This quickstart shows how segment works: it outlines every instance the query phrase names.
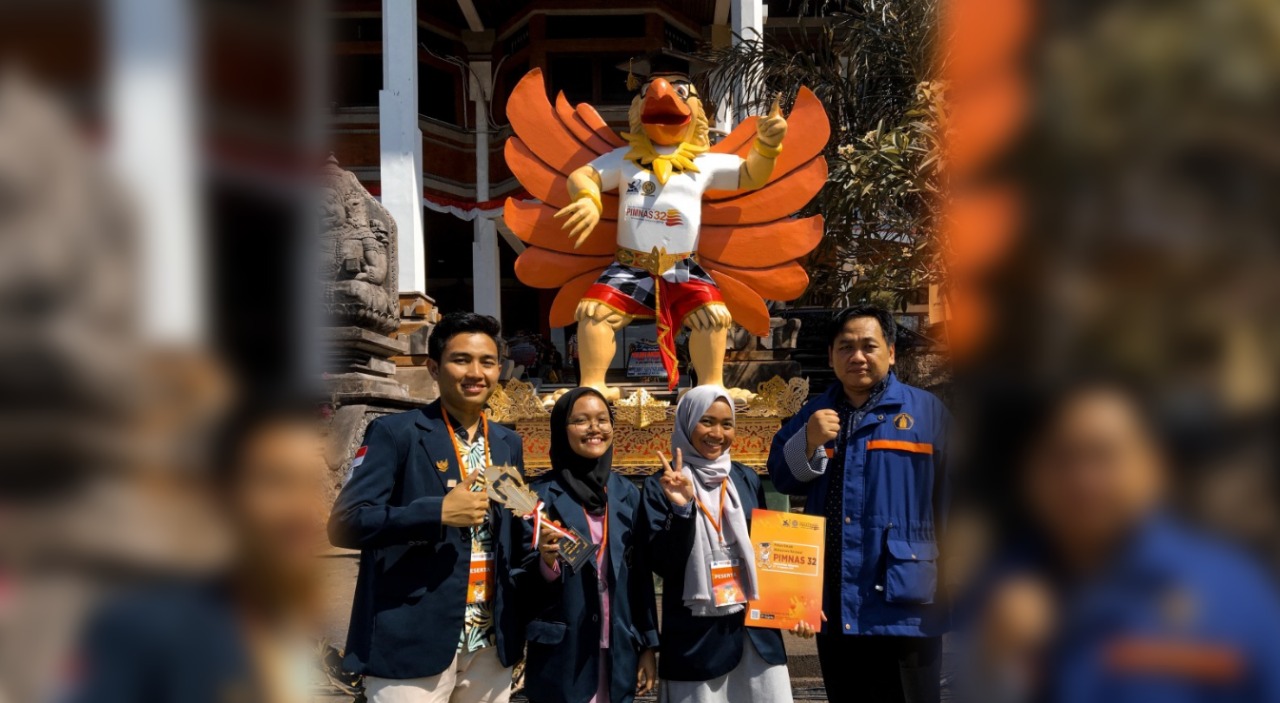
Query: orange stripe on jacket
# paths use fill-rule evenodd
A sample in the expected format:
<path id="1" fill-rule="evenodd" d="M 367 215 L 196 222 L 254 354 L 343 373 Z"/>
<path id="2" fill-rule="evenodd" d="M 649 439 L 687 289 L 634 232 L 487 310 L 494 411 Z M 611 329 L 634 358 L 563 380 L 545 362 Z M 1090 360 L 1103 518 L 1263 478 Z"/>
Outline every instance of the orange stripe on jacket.
<path id="1" fill-rule="evenodd" d="M 867 440 L 867 450 L 881 449 L 885 449 L 905 451 L 914 453 L 933 454 L 934 449 L 932 444 L 928 443 L 921 443 L 898 440 L 880 439 Z"/>

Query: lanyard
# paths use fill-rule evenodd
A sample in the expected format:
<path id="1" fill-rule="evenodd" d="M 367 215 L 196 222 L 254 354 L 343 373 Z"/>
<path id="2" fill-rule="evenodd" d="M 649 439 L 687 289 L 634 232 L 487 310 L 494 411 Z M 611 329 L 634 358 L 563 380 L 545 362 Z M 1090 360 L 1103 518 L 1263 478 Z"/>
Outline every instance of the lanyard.
<path id="1" fill-rule="evenodd" d="M 721 485 L 720 494 L 719 519 L 713 518 L 711 514 L 702 502 L 695 496 L 695 501 L 698 507 L 715 529 L 721 546 L 725 545 L 722 531 L 727 485 L 730 478 L 726 477 L 724 481 Z"/>
<path id="2" fill-rule="evenodd" d="M 600 548 L 597 554 L 597 569 L 603 579 L 605 552 L 608 546 L 608 507 L 606 501 L 605 511 L 602 517 L 602 535 Z M 583 511 L 589 527 L 590 527 L 591 517 L 584 506 Z"/>
<path id="3" fill-rule="evenodd" d="M 442 417 L 446 425 L 456 457 L 458 466 L 463 480 L 472 472 L 467 468 L 463 461 L 456 434 L 452 424 L 449 419 L 447 411 L 442 404 L 441 409 Z M 490 453 L 490 446 L 488 438 L 488 428 L 487 417 L 482 414 L 480 420 L 485 452 L 485 462 L 487 467 L 492 464 Z"/>

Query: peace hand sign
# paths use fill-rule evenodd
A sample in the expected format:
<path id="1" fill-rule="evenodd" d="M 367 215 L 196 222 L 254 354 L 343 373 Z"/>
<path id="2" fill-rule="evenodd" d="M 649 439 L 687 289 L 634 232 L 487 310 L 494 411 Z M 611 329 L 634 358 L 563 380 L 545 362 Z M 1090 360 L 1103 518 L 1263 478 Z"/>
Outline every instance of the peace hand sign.
<path id="1" fill-rule="evenodd" d="M 672 463 L 662 452 L 656 453 L 662 461 L 664 468 L 660 483 L 663 490 L 669 501 L 676 507 L 683 507 L 691 503 L 694 498 L 694 491 L 691 478 L 674 469 Z M 676 466 L 683 467 L 683 459 L 681 450 L 677 449 L 675 453 L 675 460 Z"/>

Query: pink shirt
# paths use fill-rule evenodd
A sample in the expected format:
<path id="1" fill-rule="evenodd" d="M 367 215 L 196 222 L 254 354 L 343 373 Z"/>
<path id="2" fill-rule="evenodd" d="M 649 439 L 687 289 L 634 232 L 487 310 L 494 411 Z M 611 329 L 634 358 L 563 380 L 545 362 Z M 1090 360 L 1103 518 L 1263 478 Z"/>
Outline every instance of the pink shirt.
<path id="1" fill-rule="evenodd" d="M 589 524 L 590 539 L 601 546 L 596 556 L 601 612 L 601 623 L 600 646 L 601 650 L 600 677 L 597 693 L 589 703 L 609 703 L 609 681 L 606 677 L 610 636 L 610 594 L 606 570 L 608 545 L 603 543 L 606 515 L 595 516 L 587 512 L 586 516 Z M 539 559 L 541 573 L 548 582 L 560 578 L 561 570 L 559 561 L 554 562 L 554 566 L 548 566 L 545 561 Z"/>

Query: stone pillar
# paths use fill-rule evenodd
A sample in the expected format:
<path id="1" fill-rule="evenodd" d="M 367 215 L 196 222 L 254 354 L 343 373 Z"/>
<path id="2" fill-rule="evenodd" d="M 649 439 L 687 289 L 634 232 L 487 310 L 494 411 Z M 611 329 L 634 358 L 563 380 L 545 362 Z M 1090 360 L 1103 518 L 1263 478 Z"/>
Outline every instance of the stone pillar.
<path id="1" fill-rule="evenodd" d="M 381 200 L 399 227 L 399 284 L 401 292 L 426 294 L 426 257 L 422 210 L 423 182 L 422 138 L 418 120 L 418 51 L 416 3 L 412 0 L 383 0 L 383 88 L 379 93 L 379 119 Z"/>
<path id="2" fill-rule="evenodd" d="M 390 213 L 367 192 L 352 173 L 342 170 L 332 155 L 323 172 L 324 188 L 321 237 L 323 305 L 326 316 L 326 380 L 337 399 L 408 399 L 406 388 L 395 380 L 396 368 L 391 356 L 407 352 L 408 343 L 392 336 L 400 327 L 400 309 L 398 289 L 397 226 Z"/>

